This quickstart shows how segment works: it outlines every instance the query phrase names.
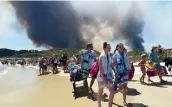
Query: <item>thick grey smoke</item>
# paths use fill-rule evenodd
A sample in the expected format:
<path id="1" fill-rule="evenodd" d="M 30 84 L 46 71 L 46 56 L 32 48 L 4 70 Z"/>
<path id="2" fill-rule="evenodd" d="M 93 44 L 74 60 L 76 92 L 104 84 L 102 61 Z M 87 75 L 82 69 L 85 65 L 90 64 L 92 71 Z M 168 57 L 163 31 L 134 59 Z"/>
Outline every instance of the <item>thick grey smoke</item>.
<path id="1" fill-rule="evenodd" d="M 53 47 L 69 48 L 73 47 L 77 48 L 82 46 L 85 42 L 82 38 L 79 25 L 78 20 L 73 9 L 69 3 L 70 2 L 64 2 L 57 1 L 59 2 L 51 1 L 46 2 L 44 1 L 13 1 L 9 3 L 11 3 L 15 10 L 18 18 L 21 23 L 26 30 L 28 37 L 38 46 L 45 45 Z"/>
<path id="2" fill-rule="evenodd" d="M 124 40 L 126 45 L 128 46 L 133 50 L 144 50 L 144 46 L 143 45 L 144 41 L 142 37 L 142 32 L 144 25 L 143 15 L 144 15 L 145 2 L 115 2 L 103 1 L 101 2 L 72 2 L 72 4 L 74 8 L 75 9 L 82 20 L 82 24 L 81 28 L 83 35 L 87 39 L 89 40 L 91 38 L 94 42 L 103 40 L 107 41 L 108 40 L 115 40 L 122 41 Z"/>
<path id="3" fill-rule="evenodd" d="M 26 2 L 19 2 L 10 2 L 16 11 L 16 13 L 20 21 L 26 30 L 29 37 L 35 44 L 39 46 L 41 45 L 45 45 L 53 47 L 61 47 L 65 48 L 76 47 L 81 47 L 87 42 L 91 42 L 97 46 L 102 46 L 99 44 L 104 41 L 123 40 L 131 49 L 136 50 L 145 50 L 143 45 L 144 41 L 142 37 L 142 32 L 144 23 L 143 19 L 142 6 L 139 6 L 138 3 L 130 2 L 77 2 L 79 1 L 73 2 L 66 2 L 62 1 L 54 2 L 42 2 L 44 1 L 34 2 L 30 1 Z"/>

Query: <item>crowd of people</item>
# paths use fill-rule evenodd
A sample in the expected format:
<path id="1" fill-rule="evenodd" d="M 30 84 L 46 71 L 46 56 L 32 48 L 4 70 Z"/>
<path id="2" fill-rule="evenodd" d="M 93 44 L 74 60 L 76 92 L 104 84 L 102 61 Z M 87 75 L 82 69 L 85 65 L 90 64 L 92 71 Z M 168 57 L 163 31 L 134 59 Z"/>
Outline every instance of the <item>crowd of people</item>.
<path id="1" fill-rule="evenodd" d="M 97 57 L 93 49 L 93 45 L 92 44 L 88 44 L 86 48 L 80 53 L 81 60 L 80 67 L 81 65 L 80 71 L 82 74 L 83 82 L 85 89 L 86 92 L 94 92 L 92 88 L 92 87 L 94 83 L 95 79 L 97 79 L 98 85 L 98 96 L 97 94 L 98 107 L 102 107 L 101 104 L 103 89 L 106 88 L 109 90 L 109 106 L 107 107 L 112 107 L 113 100 L 115 94 L 122 91 L 123 97 L 123 101 L 125 106 L 127 105 L 126 96 L 127 86 L 129 79 L 129 74 L 132 68 L 130 62 L 131 58 L 129 57 L 127 53 L 127 49 L 125 48 L 124 44 L 121 43 L 117 44 L 116 48 L 113 54 L 113 56 L 110 55 L 111 49 L 111 45 L 105 42 L 102 47 L 103 49 L 102 53 L 96 58 Z M 151 52 L 149 56 L 149 63 L 154 63 L 154 65 L 152 69 L 156 72 L 159 77 L 161 83 L 164 83 L 168 81 L 163 80 L 161 73 L 161 67 L 159 59 L 158 50 L 158 46 L 153 46 Z M 140 81 L 143 85 L 145 83 L 144 78 L 145 80 L 146 72 L 146 64 L 147 56 L 146 54 L 142 54 L 140 58 L 142 58 L 141 59 L 137 66 L 139 66 L 141 71 L 142 71 L 142 75 L 140 79 Z M 88 82 L 87 80 L 89 76 L 90 73 L 92 80 L 91 78 L 90 86 L 88 86 Z M 148 75 L 148 81 L 152 82 L 150 78 Z M 70 66 L 72 66 L 74 62 L 73 58 L 72 61 L 72 65 L 70 63 Z M 74 69 L 70 69 L 71 73 Z"/>
<path id="2" fill-rule="evenodd" d="M 64 73 L 68 73 L 68 68 L 69 58 L 67 54 L 65 52 L 62 57 L 57 56 L 49 58 L 45 58 L 43 57 L 39 59 L 39 71 L 40 75 L 44 75 L 46 72 L 46 71 L 50 70 L 47 68 L 52 68 L 52 73 L 55 74 L 59 72 L 58 69 L 58 67 L 63 67 Z"/>
<path id="3" fill-rule="evenodd" d="M 103 89 L 106 88 L 109 90 L 109 100 L 108 107 L 112 107 L 113 100 L 115 95 L 119 92 L 122 92 L 123 96 L 123 102 L 126 107 L 127 103 L 126 98 L 127 87 L 129 79 L 129 73 L 132 71 L 131 60 L 127 53 L 127 49 L 125 48 L 124 44 L 121 43 L 117 44 L 117 45 L 112 56 L 110 55 L 111 49 L 111 45 L 106 42 L 104 42 L 102 47 L 103 51 L 101 53 L 99 57 L 98 55 L 97 57 L 92 44 L 88 44 L 85 49 L 81 50 L 81 52 L 76 56 L 69 57 L 66 52 L 62 57 L 45 58 L 41 58 L 38 62 L 39 62 L 39 71 L 40 75 L 44 75 L 45 73 L 48 69 L 50 66 L 52 69 L 52 73 L 55 74 L 59 72 L 57 68 L 58 66 L 62 66 L 64 71 L 64 73 L 70 73 L 71 75 L 76 73 L 79 71 L 81 72 L 81 74 L 84 86 L 84 91 L 89 94 L 89 92 L 94 93 L 94 91 L 92 87 L 96 79 L 97 79 L 98 85 L 98 96 L 97 94 L 98 107 L 102 107 L 101 103 L 102 99 Z M 142 54 L 140 58 L 141 59 L 137 66 L 139 66 L 142 73 L 142 76 L 140 77 L 140 81 L 143 85 L 145 82 L 145 77 L 147 73 L 146 68 L 147 59 L 149 58 L 149 63 L 153 63 L 154 64 L 152 69 L 156 72 L 159 77 L 161 83 L 164 83 L 168 81 L 163 80 L 161 73 L 161 67 L 160 63 L 159 58 L 158 46 L 153 46 L 151 52 L 149 56 L 146 55 L 148 54 Z M 91 76 L 91 80 L 90 84 L 88 84 L 88 80 L 89 76 Z M 150 78 L 148 75 L 148 81 L 153 82 Z M 71 81 L 73 81 L 72 78 L 71 76 Z M 79 69 L 81 70 L 77 70 L 75 69 Z"/>

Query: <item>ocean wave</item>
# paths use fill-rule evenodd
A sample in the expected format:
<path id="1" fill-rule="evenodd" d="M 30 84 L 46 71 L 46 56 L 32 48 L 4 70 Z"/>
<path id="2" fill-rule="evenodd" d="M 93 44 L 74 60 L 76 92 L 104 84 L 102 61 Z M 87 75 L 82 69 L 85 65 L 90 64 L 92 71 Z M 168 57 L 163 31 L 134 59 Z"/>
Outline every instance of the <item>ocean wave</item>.
<path id="1" fill-rule="evenodd" d="M 7 71 L 5 66 L 1 66 L 0 64 L 0 78 L 8 72 L 9 71 Z"/>

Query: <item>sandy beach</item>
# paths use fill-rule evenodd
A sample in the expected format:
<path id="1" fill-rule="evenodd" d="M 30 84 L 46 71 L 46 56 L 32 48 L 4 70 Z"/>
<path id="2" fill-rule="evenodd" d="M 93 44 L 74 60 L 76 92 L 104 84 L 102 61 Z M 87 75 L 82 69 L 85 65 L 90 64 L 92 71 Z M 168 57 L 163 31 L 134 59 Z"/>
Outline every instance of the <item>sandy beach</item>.
<path id="1" fill-rule="evenodd" d="M 14 68 L 10 67 L 5 68 L 8 72 L 2 76 L 1 75 L 0 82 L 0 107 L 81 107 L 97 107 L 97 101 L 92 100 L 81 94 L 79 94 L 79 98 L 75 99 L 73 96 L 73 91 L 72 84 L 68 79 L 68 74 L 64 74 L 62 73 L 54 75 L 52 74 L 47 75 L 43 76 L 37 76 L 38 70 L 34 67 L 21 67 L 19 66 Z M 172 107 L 171 98 L 172 100 L 172 77 L 168 76 L 164 77 L 165 79 L 169 81 L 169 82 L 163 85 L 159 84 L 158 81 L 158 77 L 155 77 L 151 79 L 156 83 L 149 83 L 146 85 L 141 85 L 138 80 L 141 74 L 136 68 L 136 74 L 135 72 L 134 80 L 129 83 L 129 88 L 128 92 L 127 101 L 130 105 L 132 107 Z M 122 93 L 117 93 L 119 94 L 115 95 L 113 107 L 123 107 L 122 104 Z M 102 103 L 102 107 L 107 107 L 108 104 L 107 101 L 108 98 L 105 98 L 104 102 Z M 97 92 L 97 82 L 96 84 L 95 82 L 94 87 L 95 92 Z M 108 94 L 108 90 L 105 89 L 104 91 Z"/>

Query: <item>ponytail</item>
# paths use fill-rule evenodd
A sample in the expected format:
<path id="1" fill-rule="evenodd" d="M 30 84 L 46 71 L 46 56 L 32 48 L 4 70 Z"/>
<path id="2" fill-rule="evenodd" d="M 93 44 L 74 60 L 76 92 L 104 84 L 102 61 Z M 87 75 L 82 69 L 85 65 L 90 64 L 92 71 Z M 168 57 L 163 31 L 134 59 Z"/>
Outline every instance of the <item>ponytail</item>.
<path id="1" fill-rule="evenodd" d="M 114 53 L 115 54 L 119 45 L 118 43 L 116 46 L 116 50 L 115 48 Z"/>

